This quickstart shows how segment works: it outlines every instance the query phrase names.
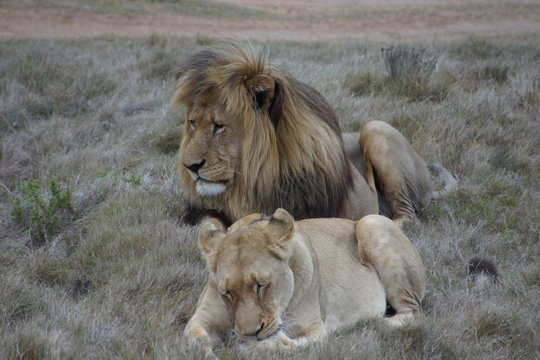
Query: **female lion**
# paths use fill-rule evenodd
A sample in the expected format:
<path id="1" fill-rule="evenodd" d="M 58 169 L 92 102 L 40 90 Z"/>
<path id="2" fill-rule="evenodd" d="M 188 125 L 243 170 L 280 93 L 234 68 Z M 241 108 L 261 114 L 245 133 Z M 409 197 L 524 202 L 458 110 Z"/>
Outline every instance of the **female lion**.
<path id="1" fill-rule="evenodd" d="M 397 314 L 384 320 L 391 324 L 398 325 L 414 317 L 420 310 L 420 304 L 425 292 L 425 271 L 419 255 L 409 240 L 395 223 L 389 219 L 378 215 L 368 215 L 358 221 L 330 218 L 295 221 L 286 210 L 279 209 L 269 218 L 256 214 L 249 215 L 237 221 L 225 233 L 212 222 L 205 222 L 201 228 L 198 241 L 209 271 L 208 281 L 199 301 L 196 311 L 187 325 L 184 334 L 190 343 L 202 344 L 208 353 L 232 328 L 245 346 L 263 350 L 291 349 L 323 339 L 328 333 L 363 319 L 384 317 L 388 302 Z"/>

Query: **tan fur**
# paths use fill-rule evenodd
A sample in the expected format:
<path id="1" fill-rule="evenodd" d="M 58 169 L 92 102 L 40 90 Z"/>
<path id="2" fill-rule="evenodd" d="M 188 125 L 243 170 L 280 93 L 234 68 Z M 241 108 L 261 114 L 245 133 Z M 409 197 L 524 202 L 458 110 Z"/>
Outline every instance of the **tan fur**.
<path id="1" fill-rule="evenodd" d="M 287 211 L 279 208 L 267 221 L 258 214 L 239 220 L 226 233 L 217 229 L 213 223 L 206 222 L 202 225 L 199 236 L 199 246 L 206 260 L 209 271 L 209 278 L 194 315 L 186 326 L 184 334 L 189 342 L 202 344 L 208 352 L 233 328 L 243 347 L 260 350 L 290 349 L 323 339 L 329 333 L 364 319 L 383 318 L 387 300 L 396 311 L 396 315 L 384 320 L 390 325 L 400 325 L 420 312 L 420 303 L 425 293 L 425 273 L 421 259 L 411 243 L 394 222 L 380 215 L 369 215 L 357 222 L 343 219 L 309 219 L 295 222 Z"/>
<path id="2" fill-rule="evenodd" d="M 388 205 L 393 219 L 399 223 L 409 221 L 429 203 L 433 195 L 431 177 L 425 162 L 414 150 L 405 138 L 396 129 L 381 121 L 371 121 L 362 128 L 360 141 L 363 151 L 366 180 L 372 190 L 377 189 Z"/>
<path id="3" fill-rule="evenodd" d="M 339 217 L 353 219 L 379 212 L 377 190 L 381 193 L 390 210 L 386 215 L 397 219 L 412 218 L 431 199 L 431 182 L 425 164 L 398 131 L 383 122 L 371 122 L 363 127 L 362 136 L 341 134 L 337 118 L 330 105 L 317 91 L 269 63 L 265 55 L 255 52 L 252 48 L 228 44 L 202 51 L 192 56 L 179 68 L 177 88 L 171 100 L 172 105 L 187 107 L 184 134 L 180 149 L 180 177 L 189 208 L 199 213 L 204 209 L 216 210 L 231 222 L 253 212 L 271 213 L 278 207 L 284 207 L 298 219 L 318 217 Z M 202 164 L 200 168 L 194 171 L 193 165 Z"/>

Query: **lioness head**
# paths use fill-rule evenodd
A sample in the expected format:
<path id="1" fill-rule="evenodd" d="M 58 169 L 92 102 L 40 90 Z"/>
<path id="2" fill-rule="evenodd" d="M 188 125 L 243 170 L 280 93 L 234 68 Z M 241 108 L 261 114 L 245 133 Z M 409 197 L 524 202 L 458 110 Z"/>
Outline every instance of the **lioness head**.
<path id="1" fill-rule="evenodd" d="M 290 301 L 294 290 L 294 276 L 288 264 L 291 253 L 291 239 L 294 234 L 294 222 L 292 216 L 283 209 L 278 209 L 267 221 L 262 218 L 256 219 L 251 215 L 247 221 L 240 220 L 231 228 L 227 234 L 219 230 L 211 223 L 204 223 L 199 234 L 199 246 L 206 260 L 210 274 L 209 281 L 215 285 L 234 322 L 235 330 L 240 339 L 264 339 L 278 332 L 282 324 L 282 316 Z"/>

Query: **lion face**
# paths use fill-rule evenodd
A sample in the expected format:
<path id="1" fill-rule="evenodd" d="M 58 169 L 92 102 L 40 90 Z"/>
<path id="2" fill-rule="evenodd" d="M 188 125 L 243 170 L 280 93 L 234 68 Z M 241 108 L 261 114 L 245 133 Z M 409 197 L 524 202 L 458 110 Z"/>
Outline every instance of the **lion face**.
<path id="1" fill-rule="evenodd" d="M 180 157 L 180 165 L 183 182 L 194 190 L 200 196 L 215 196 L 223 193 L 235 182 L 235 175 L 240 171 L 242 134 L 238 132 L 237 128 L 223 110 L 216 106 L 208 106 L 204 104 L 196 104 L 189 108 L 187 112 L 183 139 L 181 144 Z"/>
<path id="2" fill-rule="evenodd" d="M 209 279 L 216 287 L 221 299 L 230 313 L 234 323 L 235 332 L 240 339 L 265 339 L 277 333 L 282 325 L 282 317 L 292 297 L 294 290 L 294 276 L 288 264 L 290 253 L 287 242 L 292 235 L 293 223 L 292 217 L 287 213 L 285 220 L 272 216 L 269 221 L 262 220 L 231 231 L 227 234 L 219 231 L 210 223 L 204 223 L 199 236 L 199 245 L 207 261 L 210 273 Z"/>

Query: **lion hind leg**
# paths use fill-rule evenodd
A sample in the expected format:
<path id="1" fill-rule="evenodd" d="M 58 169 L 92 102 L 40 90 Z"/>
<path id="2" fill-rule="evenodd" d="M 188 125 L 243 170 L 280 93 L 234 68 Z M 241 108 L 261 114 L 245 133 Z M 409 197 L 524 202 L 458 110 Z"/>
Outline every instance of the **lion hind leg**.
<path id="1" fill-rule="evenodd" d="M 424 298 L 426 277 L 422 261 L 418 253 L 410 241 L 392 220 L 378 215 L 368 215 L 358 221 L 355 228 L 360 259 L 365 265 L 373 267 L 376 271 L 384 287 L 388 303 L 393 307 L 397 314 L 388 320 L 395 325 L 405 322 L 420 312 L 420 302 Z"/>
<path id="2" fill-rule="evenodd" d="M 390 125 L 381 121 L 371 121 L 362 127 L 360 139 L 360 144 L 363 150 L 366 180 L 371 187 L 375 187 L 389 207 L 393 218 L 399 225 L 416 218 L 416 214 L 429 203 L 432 197 L 432 188 L 431 177 L 426 164 L 420 157 L 401 133 Z"/>

